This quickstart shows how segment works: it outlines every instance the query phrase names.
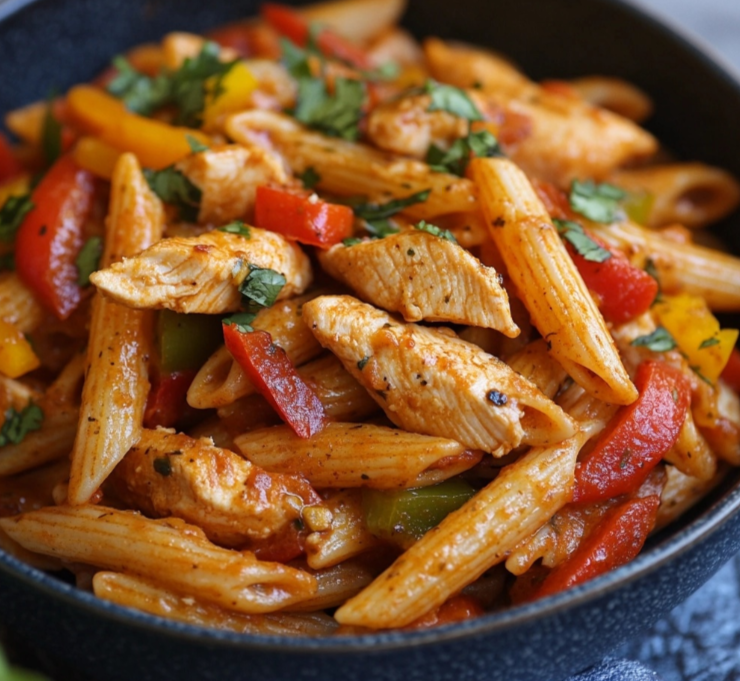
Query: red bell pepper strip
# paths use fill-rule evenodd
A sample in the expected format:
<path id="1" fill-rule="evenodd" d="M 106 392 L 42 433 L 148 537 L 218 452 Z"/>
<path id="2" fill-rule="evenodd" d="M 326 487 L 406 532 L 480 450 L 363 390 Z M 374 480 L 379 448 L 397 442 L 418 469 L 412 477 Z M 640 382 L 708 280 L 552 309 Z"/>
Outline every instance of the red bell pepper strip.
<path id="1" fill-rule="evenodd" d="M 297 193 L 287 189 L 264 186 L 258 186 L 256 192 L 255 214 L 254 218 L 255 226 L 282 234 L 286 237 L 305 244 L 328 248 L 351 236 L 354 218 L 352 209 L 347 206 L 320 201 L 314 196 Z"/>
<path id="2" fill-rule="evenodd" d="M 4 134 L 0 133 L 0 184 L 15 177 L 23 172 L 23 167 L 13 154 L 11 146 L 7 138 Z"/>
<path id="3" fill-rule="evenodd" d="M 611 509 L 607 513 L 591 534 L 574 552 L 566 561 L 551 571 L 539 587 L 531 595 L 532 600 L 557 593 L 594 578 L 629 562 L 637 556 L 654 525 L 660 501 L 658 494 L 645 497 L 631 498 Z"/>
<path id="4" fill-rule="evenodd" d="M 658 293 L 658 282 L 645 271 L 632 265 L 623 254 L 609 247 L 599 239 L 589 234 L 591 239 L 611 253 L 611 257 L 601 262 L 590 261 L 578 254 L 569 242 L 566 246 L 588 289 L 597 295 L 599 308 L 606 320 L 615 324 L 623 324 L 645 312 L 651 307 Z"/>
<path id="5" fill-rule="evenodd" d="M 187 392 L 196 374 L 196 370 L 183 370 L 156 376 L 153 380 L 144 413 L 143 421 L 145 428 L 156 428 L 157 426 L 172 427 L 181 422 L 188 413 L 195 413 L 194 409 L 190 408 L 187 402 Z"/>
<path id="6" fill-rule="evenodd" d="M 720 378 L 733 390 L 740 395 L 740 352 L 737 348 L 733 348 L 727 363 L 721 373 Z"/>
<path id="7" fill-rule="evenodd" d="M 70 155 L 64 155 L 55 163 L 34 190 L 31 198 L 35 207 L 27 214 L 17 233 L 15 259 L 17 272 L 26 285 L 36 294 L 37 298 L 61 320 L 68 318 L 78 305 L 82 296 L 82 290 L 77 283 L 78 273 L 75 261 L 83 244 L 83 229 L 92 205 L 95 188 L 92 174 L 78 167 Z"/>
<path id="8" fill-rule="evenodd" d="M 620 409 L 607 426 L 590 452 L 576 466 L 573 502 L 596 502 L 636 490 L 647 478 L 653 468 L 676 441 L 690 403 L 690 385 L 688 379 L 678 370 L 663 362 L 645 360 L 638 369 L 635 384 L 640 394 L 635 402 Z"/>
<path id="9" fill-rule="evenodd" d="M 300 376 L 283 349 L 273 343 L 271 336 L 268 332 L 257 330 L 245 333 L 238 330 L 236 325 L 223 323 L 223 330 L 226 347 L 257 389 L 299 437 L 307 439 L 324 428 L 326 424 L 326 418 L 322 404 L 316 395 Z"/>
<path id="10" fill-rule="evenodd" d="M 261 12 L 264 19 L 278 32 L 300 47 L 305 47 L 308 42 L 310 30 L 309 22 L 294 9 L 280 4 L 267 3 L 262 5 Z M 367 54 L 359 47 L 328 29 L 324 28 L 319 33 L 316 40 L 319 49 L 325 56 L 335 58 L 359 69 L 369 69 L 373 66 Z"/>

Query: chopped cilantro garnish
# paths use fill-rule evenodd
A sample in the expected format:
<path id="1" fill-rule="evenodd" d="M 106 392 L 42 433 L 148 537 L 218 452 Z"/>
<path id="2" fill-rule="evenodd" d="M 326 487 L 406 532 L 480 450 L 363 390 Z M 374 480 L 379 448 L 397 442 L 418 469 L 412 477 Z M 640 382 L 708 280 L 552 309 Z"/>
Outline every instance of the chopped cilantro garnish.
<path id="1" fill-rule="evenodd" d="M 422 220 L 418 224 L 414 225 L 415 229 L 426 232 L 432 235 L 446 240 L 456 244 L 457 241 L 454 235 L 448 230 L 444 230 L 435 225 L 426 222 Z"/>
<path id="2" fill-rule="evenodd" d="M 431 189 L 427 189 L 403 198 L 392 200 L 383 204 L 367 203 L 354 205 L 353 210 L 356 216 L 367 221 L 374 221 L 387 219 L 405 208 L 418 203 L 423 203 L 429 196 Z"/>
<path id="3" fill-rule="evenodd" d="M 575 249 L 577 253 L 587 260 L 594 262 L 603 262 L 607 260 L 611 257 L 611 253 L 602 247 L 589 236 L 585 232 L 581 225 L 573 221 L 553 219 L 553 222 L 561 236 L 571 244 Z"/>
<path id="4" fill-rule="evenodd" d="M 571 185 L 570 198 L 570 205 L 573 210 L 593 221 L 603 223 L 612 223 L 622 215 L 621 202 L 628 194 L 619 188 L 607 183 L 597 184 L 590 180 L 582 182 L 575 179 Z"/>
<path id="5" fill-rule="evenodd" d="M 144 175 L 150 187 L 164 202 L 172 204 L 178 207 L 181 219 L 192 222 L 196 222 L 202 195 L 201 190 L 197 187 L 183 174 L 172 166 L 159 171 L 144 169 Z"/>
<path id="6" fill-rule="evenodd" d="M 471 157 L 488 157 L 501 156 L 502 152 L 497 139 L 488 130 L 483 130 L 470 133 L 464 138 L 457 139 L 446 151 L 435 145 L 430 146 L 427 155 L 426 161 L 432 169 L 438 172 L 445 172 L 463 176 Z"/>
<path id="7" fill-rule="evenodd" d="M 299 178 L 303 184 L 306 189 L 313 189 L 321 180 L 320 174 L 316 171 L 314 167 L 309 166 L 304 172 L 298 175 Z"/>
<path id="8" fill-rule="evenodd" d="M 206 151 L 208 151 L 209 147 L 201 142 L 191 135 L 186 135 L 186 141 L 187 141 L 192 153 L 200 153 Z"/>
<path id="9" fill-rule="evenodd" d="M 171 81 L 167 74 L 161 74 L 153 78 L 141 73 L 132 67 L 128 61 L 122 56 L 118 56 L 113 59 L 113 65 L 118 73 L 107 86 L 107 91 L 124 102 L 126 108 L 133 112 L 147 116 L 151 114 L 170 100 L 171 92 Z"/>
<path id="10" fill-rule="evenodd" d="M 662 291 L 661 284 L 658 271 L 654 261 L 650 258 L 648 258 L 645 263 L 644 271 L 650 276 L 657 282 L 658 286 L 658 290 L 653 304 L 661 301 L 662 297 Z"/>
<path id="11" fill-rule="evenodd" d="M 359 138 L 359 125 L 362 115 L 362 109 L 365 97 L 365 87 L 361 81 L 338 77 L 334 83 L 334 93 L 329 95 L 323 79 L 306 77 L 299 80 L 298 87 L 298 103 L 292 114 L 298 121 L 331 137 L 337 137 L 353 142 Z"/>
<path id="12" fill-rule="evenodd" d="M 424 91 L 431 96 L 431 102 L 428 108 L 428 112 L 439 111 L 445 111 L 459 117 L 472 121 L 476 121 L 483 120 L 481 113 L 465 91 L 450 85 L 441 84 L 432 80 L 428 80 L 424 87 Z"/>
<path id="13" fill-rule="evenodd" d="M 30 193 L 25 195 L 13 196 L 8 197 L 0 209 L 0 241 L 7 243 L 13 243 L 16 233 L 27 213 L 35 207 L 31 199 Z"/>
<path id="14" fill-rule="evenodd" d="M 168 457 L 159 457 L 154 459 L 153 463 L 153 467 L 156 472 L 160 475 L 164 477 L 169 477 L 172 473 L 172 466 L 170 461 Z"/>
<path id="15" fill-rule="evenodd" d="M 376 238 L 383 238 L 397 233 L 401 230 L 390 220 L 386 219 L 380 219 L 378 220 L 371 220 L 365 221 L 365 227 L 370 235 Z"/>
<path id="16" fill-rule="evenodd" d="M 676 348 L 677 344 L 671 334 L 663 327 L 659 326 L 655 331 L 650 334 L 635 338 L 631 343 L 632 346 L 645 347 L 654 352 L 666 352 Z"/>
<path id="17" fill-rule="evenodd" d="M 240 312 L 223 319 L 223 324 L 227 325 L 236 325 L 238 331 L 242 333 L 250 333 L 254 330 L 251 325 L 257 314 L 248 312 Z"/>
<path id="18" fill-rule="evenodd" d="M 271 269 L 259 267 L 249 264 L 249 273 L 239 286 L 239 290 L 242 295 L 245 308 L 247 312 L 256 313 L 261 309 L 273 305 L 286 282 L 284 275 Z"/>
<path id="19" fill-rule="evenodd" d="M 356 245 L 360 243 L 362 243 L 363 240 L 359 238 L 353 237 L 349 238 L 345 238 L 342 242 L 344 246 L 348 247 Z"/>
<path id="20" fill-rule="evenodd" d="M 715 337 L 710 337 L 701 342 L 698 349 L 703 349 L 714 346 L 720 344 L 720 340 Z"/>
<path id="21" fill-rule="evenodd" d="M 44 415 L 40 407 L 33 403 L 29 403 L 26 407 L 19 412 L 12 407 L 6 410 L 5 415 L 5 420 L 0 431 L 0 446 L 4 446 L 10 443 L 20 444 L 29 432 L 35 431 L 40 429 L 43 421 Z"/>
<path id="22" fill-rule="evenodd" d="M 51 166 L 59 157 L 62 151 L 62 125 L 55 117 L 53 111 L 53 100 L 51 97 L 48 101 L 43 121 L 41 137 L 41 144 L 47 166 Z"/>
<path id="23" fill-rule="evenodd" d="M 361 360 L 357 362 L 357 366 L 360 371 L 362 371 L 367 364 L 370 359 L 370 356 L 364 356 Z"/>
<path id="24" fill-rule="evenodd" d="M 235 220 L 219 228 L 220 231 L 239 235 L 247 239 L 251 239 L 251 232 L 249 227 L 242 220 Z"/>
<path id="25" fill-rule="evenodd" d="M 94 236 L 87 240 L 80 251 L 75 261 L 78 272 L 77 284 L 81 286 L 85 287 L 90 285 L 90 275 L 98 269 L 99 262 L 103 249 L 102 239 L 98 236 Z"/>
<path id="26" fill-rule="evenodd" d="M 212 96 L 216 99 L 222 92 L 222 81 L 225 76 L 238 61 L 223 62 L 219 59 L 220 47 L 214 42 L 206 41 L 197 56 L 185 59 L 180 68 L 172 72 L 165 71 L 154 78 L 149 77 L 136 71 L 123 57 L 117 57 L 113 63 L 119 73 L 108 86 L 108 92 L 123 100 L 127 107 L 137 113 L 148 115 L 165 104 L 174 104 L 177 109 L 176 123 L 192 127 L 200 126 L 208 92 L 212 85 Z"/>

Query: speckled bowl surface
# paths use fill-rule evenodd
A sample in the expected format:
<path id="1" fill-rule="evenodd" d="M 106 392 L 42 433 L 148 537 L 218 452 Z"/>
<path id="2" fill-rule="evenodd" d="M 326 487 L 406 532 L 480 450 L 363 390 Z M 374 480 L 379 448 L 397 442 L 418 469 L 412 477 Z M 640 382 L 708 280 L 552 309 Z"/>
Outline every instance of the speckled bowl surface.
<path id="1" fill-rule="evenodd" d="M 39 650 L 70 678 L 95 681 L 136 681 L 282 679 L 422 681 L 502 679 L 509 681 L 557 681 L 597 661 L 622 642 L 641 633 L 708 579 L 740 546 L 740 475 L 734 473 L 683 520 L 654 537 L 645 551 L 630 565 L 555 597 L 435 630 L 315 640 L 239 635 L 168 622 L 112 605 L 26 566 L 0 552 L 0 625 L 12 629 L 16 638 Z M 740 85 L 698 48 L 630 6 L 613 0 L 412 0 L 405 24 L 418 35 L 435 34 L 490 46 L 512 56 L 534 78 L 562 78 L 595 73 L 624 76 L 653 95 L 657 111 L 649 126 L 667 146 L 685 159 L 701 159 L 740 174 Z M 245 0 L 0 0 L 0 112 L 16 107 L 94 76 L 121 50 L 175 29 L 201 31 L 254 13 L 257 3 Z M 740 252 L 740 231 L 737 214 L 716 229 L 731 248 Z"/>

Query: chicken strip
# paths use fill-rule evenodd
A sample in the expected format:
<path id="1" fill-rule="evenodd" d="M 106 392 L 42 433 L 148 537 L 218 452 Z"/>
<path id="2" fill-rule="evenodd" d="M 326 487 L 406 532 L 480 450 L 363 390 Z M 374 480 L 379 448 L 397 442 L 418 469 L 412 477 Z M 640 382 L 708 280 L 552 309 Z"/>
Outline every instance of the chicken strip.
<path id="1" fill-rule="evenodd" d="M 285 184 L 288 178 L 280 158 L 274 153 L 258 146 L 222 145 L 188 156 L 175 167 L 200 189 L 202 193 L 198 221 L 203 224 L 223 225 L 235 219 L 249 219 L 253 211 L 257 186 L 272 183 Z"/>
<path id="2" fill-rule="evenodd" d="M 558 443 L 576 432 L 575 422 L 532 384 L 496 358 L 447 331 L 400 323 L 389 315 L 349 296 L 322 296 L 304 305 L 303 317 L 321 343 L 335 354 L 349 371 L 369 392 L 395 424 L 409 431 L 453 439 L 473 449 L 481 449 L 500 457 L 521 444 L 546 445 Z"/>
<path id="3" fill-rule="evenodd" d="M 275 233 L 251 227 L 249 238 L 216 230 L 197 237 L 175 237 L 161 240 L 137 256 L 129 258 L 92 274 L 90 278 L 100 291 L 120 304 L 139 309 L 169 309 L 177 312 L 218 314 L 240 309 L 241 295 L 238 287 L 250 274 L 254 268 L 275 270 L 287 279 L 277 299 L 289 298 L 303 292 L 311 282 L 312 274 L 309 260 L 298 246 Z"/>
<path id="4" fill-rule="evenodd" d="M 141 439 L 128 453 L 114 471 L 116 491 L 124 501 L 154 517 L 178 517 L 202 528 L 210 541 L 226 547 L 247 547 L 281 535 L 294 522 L 301 521 L 304 507 L 319 504 L 322 500 L 305 479 L 298 475 L 268 473 L 231 451 L 215 447 L 209 438 L 196 439 L 164 429 L 151 430 L 145 429 Z"/>
<path id="5" fill-rule="evenodd" d="M 493 268 L 487 267 L 465 250 L 453 242 L 419 230 L 409 230 L 378 240 L 368 241 L 351 246 L 337 245 L 328 251 L 319 254 L 320 263 L 328 273 L 354 290 L 361 298 L 387 310 L 400 313 L 406 321 L 444 321 L 495 329 L 510 337 L 516 337 L 520 333 L 511 316 L 507 292 L 502 286 L 500 277 Z"/>

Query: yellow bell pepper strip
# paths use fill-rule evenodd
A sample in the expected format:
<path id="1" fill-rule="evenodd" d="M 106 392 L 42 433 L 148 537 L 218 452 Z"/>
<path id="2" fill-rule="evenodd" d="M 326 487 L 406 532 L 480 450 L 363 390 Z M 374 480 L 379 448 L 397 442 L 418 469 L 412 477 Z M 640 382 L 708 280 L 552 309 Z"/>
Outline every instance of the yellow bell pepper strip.
<path id="1" fill-rule="evenodd" d="M 73 156 L 76 163 L 82 168 L 91 172 L 98 177 L 110 181 L 112 177 L 114 167 L 123 152 L 118 149 L 107 144 L 95 137 L 82 137 L 78 142 L 73 152 Z"/>
<path id="2" fill-rule="evenodd" d="M 672 336 L 681 352 L 685 355 L 692 369 L 711 384 L 715 383 L 727 363 L 738 336 L 738 329 L 720 329 L 720 325 L 707 306 L 703 298 L 686 294 L 676 296 L 665 296 L 653 309 L 660 323 Z"/>
<path id="3" fill-rule="evenodd" d="M 17 378 L 39 367 L 41 362 L 25 337 L 15 325 L 0 319 L 0 372 L 11 378 Z"/>
<path id="4" fill-rule="evenodd" d="M 206 84 L 207 91 L 206 100 L 203 116 L 203 129 L 208 130 L 216 129 L 219 119 L 224 115 L 242 110 L 247 107 L 249 95 L 257 88 L 257 81 L 245 64 L 238 61 L 222 78 L 219 87 L 217 77 L 210 78 Z"/>
<path id="5" fill-rule="evenodd" d="M 68 108 L 70 116 L 81 128 L 104 143 L 121 151 L 133 152 L 143 167 L 159 170 L 178 162 L 192 153 L 188 137 L 192 137 L 204 145 L 210 144 L 210 138 L 199 131 L 188 128 L 172 126 L 160 121 L 143 117 L 128 111 L 120 101 L 100 89 L 89 86 L 82 85 L 72 88 L 68 94 Z"/>

